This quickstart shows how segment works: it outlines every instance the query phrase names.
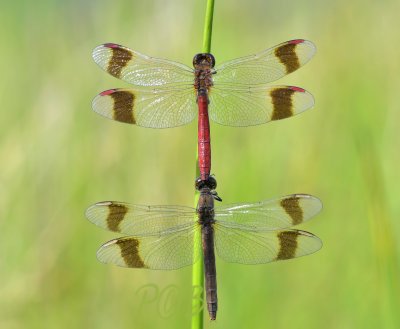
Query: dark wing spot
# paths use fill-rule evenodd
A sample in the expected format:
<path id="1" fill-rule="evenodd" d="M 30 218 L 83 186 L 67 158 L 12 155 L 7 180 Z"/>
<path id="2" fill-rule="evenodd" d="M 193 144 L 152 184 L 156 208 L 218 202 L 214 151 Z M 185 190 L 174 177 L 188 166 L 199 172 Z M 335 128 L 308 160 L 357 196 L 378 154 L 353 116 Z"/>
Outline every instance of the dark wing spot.
<path id="1" fill-rule="evenodd" d="M 288 74 L 298 69 L 300 66 L 299 60 L 295 50 L 296 50 L 296 48 L 297 44 L 293 43 L 291 44 L 287 44 L 283 45 L 275 50 L 275 54 L 283 65 L 285 65 L 286 70 L 286 74 Z"/>
<path id="2" fill-rule="evenodd" d="M 133 53 L 129 50 L 119 47 L 113 48 L 109 48 L 112 50 L 112 56 L 110 60 L 106 71 L 115 77 L 120 78 L 122 69 L 127 65 L 132 58 L 133 57 Z"/>
<path id="3" fill-rule="evenodd" d="M 293 116 L 293 111 L 292 96 L 296 91 L 289 88 L 276 88 L 271 90 L 270 94 L 273 106 L 273 110 L 271 120 L 278 120 L 286 118 Z"/>
<path id="4" fill-rule="evenodd" d="M 119 225 L 120 225 L 129 209 L 124 205 L 116 203 L 112 203 L 108 205 L 109 211 L 109 212 L 108 216 L 106 220 L 107 224 L 107 228 L 111 231 L 118 232 L 120 232 L 120 228 Z"/>
<path id="5" fill-rule="evenodd" d="M 140 243 L 138 239 L 134 238 L 125 238 L 127 239 L 122 239 L 118 240 L 116 244 L 120 247 L 121 253 L 122 258 L 123 258 L 125 263 L 128 267 L 137 268 L 148 268 L 148 267 L 144 262 L 141 257 L 139 251 L 139 247 Z"/>
<path id="6" fill-rule="evenodd" d="M 299 234 L 298 231 L 294 230 L 295 231 L 282 231 L 278 233 L 278 237 L 280 245 L 280 247 L 276 260 L 282 260 L 294 258 L 296 254 L 297 246 L 297 238 Z"/>
<path id="7" fill-rule="evenodd" d="M 132 92 L 126 91 L 117 91 L 108 95 L 113 98 L 114 102 L 113 115 L 114 120 L 126 123 L 135 124 L 136 122 L 133 109 L 134 106 L 135 96 Z"/>
<path id="8" fill-rule="evenodd" d="M 282 200 L 280 203 L 281 206 L 285 211 L 291 218 L 292 220 L 292 224 L 295 225 L 299 224 L 304 221 L 303 220 L 303 211 L 299 203 L 299 198 L 293 197 L 289 197 L 287 198 Z"/>

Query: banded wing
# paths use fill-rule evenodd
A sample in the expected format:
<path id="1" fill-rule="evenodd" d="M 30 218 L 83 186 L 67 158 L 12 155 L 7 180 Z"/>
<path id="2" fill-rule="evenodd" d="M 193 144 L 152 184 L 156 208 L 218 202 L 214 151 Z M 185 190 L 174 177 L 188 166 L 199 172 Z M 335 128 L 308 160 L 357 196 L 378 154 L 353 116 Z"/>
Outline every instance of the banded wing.
<path id="1" fill-rule="evenodd" d="M 113 263 L 119 266 L 135 268 L 144 268 L 158 270 L 168 270 L 177 269 L 194 263 L 198 260 L 201 253 L 201 234 L 196 234 L 200 229 L 199 223 L 191 221 L 193 223 L 188 223 L 175 230 L 171 230 L 164 234 L 139 237 L 126 237 L 112 240 L 101 246 L 97 252 L 97 258 L 104 263 Z"/>
<path id="2" fill-rule="evenodd" d="M 193 78 L 194 80 L 193 70 L 185 65 L 169 60 L 155 58 L 147 56 L 120 45 L 109 43 L 98 46 L 94 49 L 92 55 L 93 59 L 101 68 L 115 77 L 132 84 L 140 86 L 158 86 L 167 85 L 186 84 L 193 86 Z"/>
<path id="3" fill-rule="evenodd" d="M 305 194 L 293 194 L 270 200 L 252 203 L 226 205 L 215 208 L 215 244 L 218 255 L 226 261 L 247 264 L 257 264 L 298 257 L 315 252 L 321 248 L 322 244 L 321 240 L 312 234 L 301 230 L 281 230 L 289 227 L 300 224 L 316 215 L 322 208 L 322 203 L 318 198 Z"/>
<path id="4" fill-rule="evenodd" d="M 322 247 L 322 243 L 320 239 L 311 233 L 299 230 L 261 231 L 244 231 L 240 229 L 232 228 L 228 228 L 219 223 L 215 223 L 215 244 L 218 255 L 226 261 L 244 264 L 262 264 L 275 261 L 296 258 L 316 252 Z"/>
<path id="5" fill-rule="evenodd" d="M 179 206 L 148 206 L 117 202 L 105 201 L 93 205 L 88 208 L 85 214 L 89 221 L 101 227 L 112 231 L 136 235 L 112 240 L 100 247 L 97 253 L 97 258 L 104 263 L 113 263 L 119 266 L 128 267 L 167 270 L 175 269 L 192 264 L 199 259 L 201 248 L 201 241 L 200 234 L 196 234 L 201 227 L 194 219 L 196 212 L 194 208 Z"/>
<path id="6" fill-rule="evenodd" d="M 289 86 L 261 86 L 257 87 L 231 86 L 231 89 L 228 85 L 218 86 L 212 88 L 210 94 L 209 114 L 211 119 L 219 124 L 231 126 L 248 126 L 262 124 L 271 121 L 278 120 L 290 117 L 312 108 L 314 104 L 314 99 L 312 95 L 305 90 L 297 87 Z"/>
<path id="7" fill-rule="evenodd" d="M 198 111 L 197 107 L 195 91 L 192 85 L 180 88 L 164 89 L 156 89 L 152 90 L 146 89 L 113 89 L 102 92 L 93 99 L 92 104 L 92 109 L 99 114 L 107 118 L 122 122 L 150 128 L 165 128 L 174 127 L 186 124 L 192 121 L 196 116 Z"/>
<path id="8" fill-rule="evenodd" d="M 85 215 L 89 221 L 105 229 L 116 232 L 138 236 L 166 234 L 170 232 L 179 232 L 183 229 L 187 229 L 187 227 L 192 227 L 196 213 L 194 208 L 179 206 L 152 206 L 138 205 L 121 202 L 106 201 L 97 203 L 91 206 L 86 210 Z"/>
<path id="9" fill-rule="evenodd" d="M 233 84 L 243 84 L 247 85 L 254 84 L 265 84 L 276 80 L 298 69 L 310 60 L 314 55 L 316 50 L 315 46 L 312 42 L 305 40 L 299 39 L 285 42 L 257 54 L 239 58 L 225 62 L 215 67 L 216 73 L 213 78 L 214 82 L 219 85 L 224 83 Z"/>
<path id="10" fill-rule="evenodd" d="M 313 217 L 321 211 L 322 207 L 322 202 L 316 197 L 306 194 L 293 194 L 270 200 L 251 203 L 243 203 L 223 205 L 215 208 L 215 220 L 218 225 L 228 228 L 240 229 L 246 231 L 251 231 L 258 230 L 262 231 L 283 229 L 303 223 Z"/>

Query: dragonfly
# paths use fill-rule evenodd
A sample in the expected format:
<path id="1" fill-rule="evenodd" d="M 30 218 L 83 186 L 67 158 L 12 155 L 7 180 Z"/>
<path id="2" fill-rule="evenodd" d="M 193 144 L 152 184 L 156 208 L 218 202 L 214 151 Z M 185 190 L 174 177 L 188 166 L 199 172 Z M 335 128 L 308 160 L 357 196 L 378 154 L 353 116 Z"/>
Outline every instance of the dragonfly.
<path id="1" fill-rule="evenodd" d="M 209 118 L 222 125 L 235 126 L 251 126 L 290 117 L 309 109 L 314 105 L 313 96 L 304 89 L 293 86 L 266 86 L 266 84 L 295 71 L 310 60 L 316 51 L 315 45 L 308 40 L 298 39 L 285 42 L 256 54 L 227 61 L 216 66 L 214 55 L 207 53 L 201 53 L 194 56 L 192 68 L 177 62 L 147 56 L 123 46 L 111 43 L 102 44 L 94 49 L 92 55 L 95 62 L 104 70 L 113 76 L 134 85 L 134 88 L 122 88 L 106 90 L 95 97 L 92 102 L 93 110 L 103 116 L 121 122 L 152 128 L 165 128 L 181 126 L 190 122 L 198 115 L 198 144 L 199 166 L 202 180 L 206 180 L 210 175 L 211 165 L 211 152 Z"/>
<path id="2" fill-rule="evenodd" d="M 97 259 L 104 263 L 113 263 L 121 267 L 157 270 L 173 270 L 196 263 L 203 253 L 206 299 L 210 320 L 215 320 L 217 311 L 217 289 L 215 251 L 224 261 L 245 264 L 262 264 L 275 261 L 290 259 L 314 253 L 322 247 L 322 241 L 310 232 L 288 228 L 302 223 L 315 216 L 322 208 L 322 202 L 317 198 L 307 194 L 294 194 L 259 202 L 228 204 L 214 207 L 214 200 L 218 197 L 215 191 L 217 181 L 211 176 L 206 180 L 196 178 L 195 187 L 200 192 L 197 208 L 171 205 L 156 205 L 150 206 L 111 201 L 99 202 L 89 207 L 85 213 L 89 221 L 107 230 L 129 235 L 112 240 L 102 245 L 97 252 Z"/>

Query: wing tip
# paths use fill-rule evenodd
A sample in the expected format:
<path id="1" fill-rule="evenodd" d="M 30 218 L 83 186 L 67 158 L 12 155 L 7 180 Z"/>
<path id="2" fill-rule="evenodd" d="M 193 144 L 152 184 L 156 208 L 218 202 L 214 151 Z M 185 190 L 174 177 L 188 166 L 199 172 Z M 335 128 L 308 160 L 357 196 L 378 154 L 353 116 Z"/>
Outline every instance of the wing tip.
<path id="1" fill-rule="evenodd" d="M 93 223 L 95 223 L 95 222 L 91 220 L 94 219 L 93 214 L 94 209 L 95 209 L 99 207 L 107 207 L 115 203 L 112 201 L 100 201 L 102 202 L 98 202 L 88 207 L 85 212 L 85 217 L 90 221 Z"/>
<path id="2" fill-rule="evenodd" d="M 323 243 L 321 239 L 319 237 L 312 233 L 305 231 L 301 230 L 297 230 L 297 234 L 305 237 L 314 239 L 315 245 L 316 243 L 315 247 L 312 252 L 304 254 L 306 255 L 314 253 L 318 251 L 323 247 Z"/>
<path id="3" fill-rule="evenodd" d="M 312 108 L 315 104 L 315 99 L 313 95 L 311 93 L 304 89 L 299 87 L 293 86 L 291 86 L 287 87 L 291 90 L 293 90 L 298 96 L 302 95 L 304 101 L 305 100 L 308 96 L 307 105 L 304 109 L 297 113 L 300 113 L 307 110 Z M 304 98 L 305 96 L 306 98 Z"/>
<path id="4" fill-rule="evenodd" d="M 85 211 L 84 216 L 85 214 L 85 216 L 89 221 L 93 223 L 92 218 L 93 220 L 92 211 L 95 208 L 96 204 L 89 206 Z"/>
<path id="5" fill-rule="evenodd" d="M 316 45 L 312 42 L 308 40 L 302 39 L 294 39 L 296 40 L 291 40 L 285 43 L 288 44 L 293 44 L 297 45 L 306 49 L 308 49 L 307 54 L 304 60 L 301 61 L 301 66 L 305 65 L 315 54 L 316 52 Z"/>
<path id="6" fill-rule="evenodd" d="M 96 204 L 90 206 L 86 209 L 84 214 L 87 220 L 93 224 L 98 225 L 100 224 L 96 223 L 96 214 L 94 210 L 96 208 Z"/>
<path id="7" fill-rule="evenodd" d="M 117 243 L 118 241 L 118 239 L 113 239 L 101 245 L 98 249 L 96 253 L 96 258 L 101 262 L 105 264 L 112 263 L 116 263 L 114 262 L 106 257 L 105 257 L 104 253 L 106 248 Z M 116 265 L 118 265 L 117 263 Z"/>
<path id="8" fill-rule="evenodd" d="M 306 194 L 295 194 L 294 196 L 304 199 L 308 199 L 312 200 L 316 204 L 318 204 L 318 207 L 316 208 L 313 216 L 314 216 L 319 213 L 322 209 L 323 208 L 323 204 L 321 200 L 317 197 L 312 195 Z"/>
<path id="9" fill-rule="evenodd" d="M 296 99 L 300 101 L 300 106 L 295 108 L 294 112 L 290 117 L 301 113 L 314 107 L 315 103 L 315 99 L 311 93 L 304 89 L 296 86 L 275 85 L 277 86 L 271 86 L 272 91 L 280 89 L 285 90 L 291 90 L 291 97 L 299 97 Z"/>
<path id="10" fill-rule="evenodd" d="M 108 50 L 113 49 L 121 48 L 125 49 L 127 48 L 123 46 L 118 44 L 110 43 L 107 43 L 99 45 L 93 49 L 92 53 L 92 57 L 96 64 L 98 64 L 101 68 L 105 69 L 102 64 L 101 64 L 104 59 L 102 59 L 106 56 L 109 56 Z M 106 52 L 107 54 L 104 53 Z"/>
<path id="11" fill-rule="evenodd" d="M 120 45 L 112 43 L 104 43 L 106 44 L 102 44 L 95 47 L 92 52 L 92 56 L 95 60 L 96 64 L 97 63 L 96 58 L 97 57 L 99 52 L 100 52 L 105 48 L 116 48 L 121 47 Z"/>
<path id="12" fill-rule="evenodd" d="M 305 200 L 306 199 L 311 200 L 314 206 L 316 206 L 312 208 L 314 209 L 310 215 L 311 216 L 307 216 L 308 219 L 312 218 L 318 214 L 319 213 L 320 213 L 323 208 L 323 204 L 321 200 L 319 198 L 312 195 L 308 194 L 297 193 L 297 194 L 288 195 L 281 198 L 288 198 L 292 197 L 292 198 Z"/>

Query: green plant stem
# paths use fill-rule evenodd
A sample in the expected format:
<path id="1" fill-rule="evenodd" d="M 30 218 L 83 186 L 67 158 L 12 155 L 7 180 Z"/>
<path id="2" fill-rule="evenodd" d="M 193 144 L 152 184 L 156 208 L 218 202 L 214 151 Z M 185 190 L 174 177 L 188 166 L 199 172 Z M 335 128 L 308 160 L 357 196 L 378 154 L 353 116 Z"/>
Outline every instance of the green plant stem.
<path id="1" fill-rule="evenodd" d="M 193 265 L 192 280 L 192 287 L 193 291 L 192 302 L 192 329 L 203 329 L 204 309 L 206 304 L 204 301 L 204 264 L 202 258 Z M 203 39 L 203 46 L 202 51 L 209 54 L 211 47 L 211 40 L 214 5 L 214 0 L 207 0 L 207 5 Z M 196 153 L 196 178 L 200 176 L 198 158 L 198 150 Z M 197 207 L 199 196 L 199 194 L 196 190 L 195 195 L 195 207 Z M 194 243 L 198 243 L 198 239 L 201 239 L 200 232 L 197 232 L 197 237 L 195 237 Z M 196 253 L 196 248 L 194 248 L 194 252 Z"/>
<path id="2" fill-rule="evenodd" d="M 207 3 L 207 7 L 205 23 L 204 29 L 203 40 L 203 47 L 202 51 L 206 53 L 210 53 L 211 47 L 212 24 L 213 22 L 214 2 L 214 0 L 208 0 Z"/>
<path id="3" fill-rule="evenodd" d="M 203 329 L 204 309 L 204 266 L 203 259 L 199 259 L 193 266 L 192 277 L 192 329 Z M 198 155 L 197 153 L 196 162 L 196 177 L 200 177 L 200 173 L 198 165 Z M 201 232 L 199 231 L 195 233 L 198 236 L 195 236 L 194 243 L 198 243 L 198 239 L 202 240 L 201 239 Z M 198 190 L 195 194 L 195 207 L 197 207 L 199 196 Z M 193 257 L 197 257 L 196 253 L 198 250 L 194 247 L 194 253 Z"/>

